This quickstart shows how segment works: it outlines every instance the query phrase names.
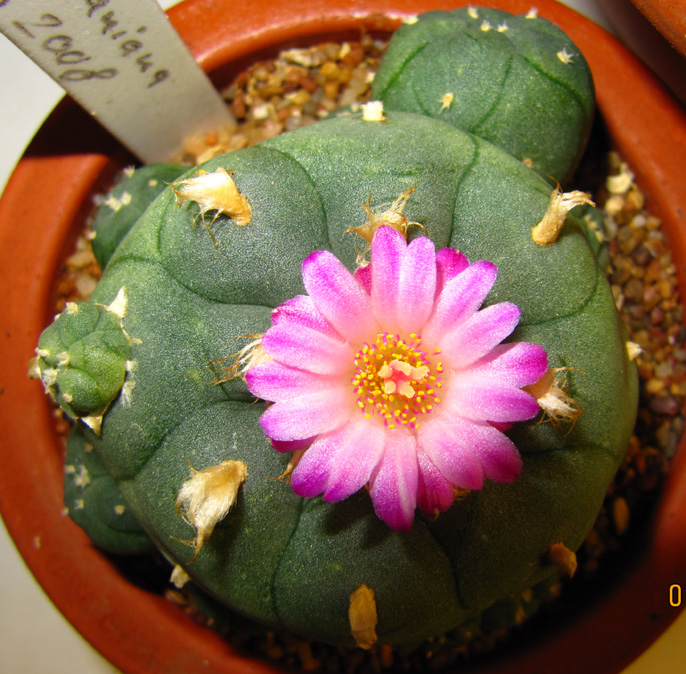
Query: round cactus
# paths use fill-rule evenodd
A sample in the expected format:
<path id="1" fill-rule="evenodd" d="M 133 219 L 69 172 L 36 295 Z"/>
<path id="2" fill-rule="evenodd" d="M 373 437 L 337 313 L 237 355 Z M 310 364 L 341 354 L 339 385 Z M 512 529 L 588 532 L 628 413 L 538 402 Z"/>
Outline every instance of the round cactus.
<path id="1" fill-rule="evenodd" d="M 111 351 L 111 335 L 93 320 L 90 335 L 82 335 L 81 311 L 65 311 L 41 340 L 39 368 L 47 388 L 74 418 L 102 417 L 84 430 L 126 505 L 158 548 L 201 589 L 249 619 L 333 643 L 369 647 L 373 642 L 408 644 L 478 621 L 483 611 L 570 568 L 576 550 L 591 527 L 628 442 L 636 410 L 636 378 L 609 287 L 577 222 L 566 213 L 580 198 L 566 198 L 535 171 L 493 143 L 425 114 L 364 108 L 214 159 L 181 177 L 151 204 L 113 253 L 87 308 L 112 324 L 123 351 L 100 376 L 120 387 L 79 408 L 66 399 L 61 379 L 46 381 L 44 362 L 57 326 L 99 353 Z M 357 460 L 312 459 L 340 449 L 326 440 L 338 428 Z M 479 456 L 459 438 L 444 442 L 457 423 L 478 444 Z M 360 391 L 380 399 L 391 420 L 380 417 Z M 423 352 L 415 323 L 441 348 Z M 368 365 L 367 349 L 375 347 L 386 366 Z M 378 447 L 384 445 L 376 464 L 359 447 Z M 431 386 L 439 378 L 449 398 L 443 403 Z M 484 615 L 491 621 L 509 612 L 500 604 Z M 352 401 L 362 409 L 341 412 Z"/>
<path id="2" fill-rule="evenodd" d="M 125 381 L 127 368 L 129 364 L 130 340 L 122 326 L 121 318 L 126 305 L 126 295 L 120 292 L 108 306 L 89 303 L 70 302 L 62 314 L 42 333 L 33 363 L 33 371 L 42 381 L 46 389 L 71 417 L 86 419 L 93 425 L 99 426 L 103 413 L 116 397 L 125 398 Z"/>
<path id="3" fill-rule="evenodd" d="M 593 82 L 587 63 L 573 42 L 554 24 L 537 16 L 535 10 L 526 15 L 515 16 L 500 10 L 470 7 L 452 11 L 434 11 L 420 16 L 417 22 L 400 28 L 391 43 L 373 83 L 372 96 L 382 100 L 392 109 L 410 111 L 440 119 L 495 143 L 546 176 L 563 183 L 570 177 L 581 155 L 593 118 Z"/>

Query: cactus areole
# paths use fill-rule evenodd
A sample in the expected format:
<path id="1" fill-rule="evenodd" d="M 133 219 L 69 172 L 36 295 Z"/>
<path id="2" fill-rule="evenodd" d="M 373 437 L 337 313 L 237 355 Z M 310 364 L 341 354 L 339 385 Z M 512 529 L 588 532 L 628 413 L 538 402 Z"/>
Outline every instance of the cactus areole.
<path id="1" fill-rule="evenodd" d="M 175 565 L 174 579 L 187 579 L 234 611 L 260 623 L 341 645 L 410 644 L 476 622 L 486 609 L 575 567 L 574 552 L 586 537 L 629 441 L 637 404 L 636 372 L 605 276 L 570 210 L 589 196 L 566 197 L 554 185 L 570 176 L 587 136 L 594 102 L 590 74 L 581 53 L 559 29 L 533 13 L 516 17 L 501 11 L 472 8 L 426 14 L 397 31 L 373 86 L 376 102 L 216 159 L 180 175 L 179 167 L 160 167 L 160 183 L 175 181 L 138 199 L 155 167 L 121 185 L 96 223 L 104 275 L 88 303 L 71 303 L 41 337 L 31 371 L 76 423 L 68 454 L 65 491 L 68 509 L 99 546 L 118 552 L 139 552 L 154 544 Z M 543 220 L 553 233 L 535 241 L 532 233 Z"/>

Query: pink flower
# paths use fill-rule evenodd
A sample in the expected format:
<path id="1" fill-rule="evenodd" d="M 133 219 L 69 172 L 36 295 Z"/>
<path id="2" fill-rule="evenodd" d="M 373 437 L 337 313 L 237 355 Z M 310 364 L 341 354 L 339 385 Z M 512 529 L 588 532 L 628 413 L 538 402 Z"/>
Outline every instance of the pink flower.
<path id="1" fill-rule="evenodd" d="M 499 428 L 534 417 L 540 409 L 534 397 L 520 388 L 536 382 L 547 370 L 547 354 L 539 345 L 523 342 L 500 344 L 517 326 L 521 312 L 515 304 L 503 302 L 479 309 L 496 280 L 497 266 L 484 260 L 471 265 L 463 254 L 449 248 L 436 252 L 431 240 L 423 236 L 407 244 L 402 234 L 387 226 L 379 228 L 372 239 L 371 263 L 351 274 L 330 251 L 316 251 L 303 261 L 303 280 L 308 295 L 298 296 L 274 309 L 271 328 L 262 337 L 262 347 L 273 360 L 251 367 L 245 375 L 251 393 L 271 402 L 259 421 L 277 449 L 287 451 L 307 447 L 290 478 L 295 493 L 308 497 L 323 494 L 324 501 L 338 502 L 367 485 L 377 515 L 396 531 L 410 529 L 417 506 L 427 513 L 444 512 L 454 501 L 454 488 L 479 489 L 487 479 L 508 483 L 518 476 L 522 462 L 516 446 Z"/>

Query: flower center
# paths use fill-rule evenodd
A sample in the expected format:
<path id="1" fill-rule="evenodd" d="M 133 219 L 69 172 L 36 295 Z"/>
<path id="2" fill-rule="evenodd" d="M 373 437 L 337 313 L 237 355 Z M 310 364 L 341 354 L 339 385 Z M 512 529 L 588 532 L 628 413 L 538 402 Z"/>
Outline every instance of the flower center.
<path id="1" fill-rule="evenodd" d="M 354 363 L 355 369 L 351 380 L 357 399 L 357 403 L 367 419 L 376 414 L 382 418 L 387 428 L 392 429 L 399 425 L 405 425 L 415 429 L 419 429 L 418 416 L 431 413 L 440 402 L 435 392 L 441 388 L 442 363 L 431 360 L 441 353 L 437 348 L 430 356 L 423 350 L 421 336 L 412 333 L 408 341 L 395 334 L 380 333 L 372 344 L 365 342 L 355 355 Z"/>

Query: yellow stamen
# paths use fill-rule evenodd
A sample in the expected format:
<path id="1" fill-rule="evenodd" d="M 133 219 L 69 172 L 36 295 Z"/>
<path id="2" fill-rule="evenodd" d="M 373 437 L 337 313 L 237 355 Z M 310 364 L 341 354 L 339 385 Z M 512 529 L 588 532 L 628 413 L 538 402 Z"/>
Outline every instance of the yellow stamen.
<path id="1" fill-rule="evenodd" d="M 354 360 L 355 370 L 351 379 L 359 406 L 367 419 L 377 414 L 389 429 L 395 428 L 397 423 L 417 429 L 417 415 L 431 412 L 438 402 L 433 389 L 440 387 L 441 362 L 433 362 L 441 350 L 434 350 L 430 355 L 423 350 L 420 335 L 411 334 L 409 339 L 387 333 L 380 333 L 372 344 L 365 343 L 356 354 Z"/>

